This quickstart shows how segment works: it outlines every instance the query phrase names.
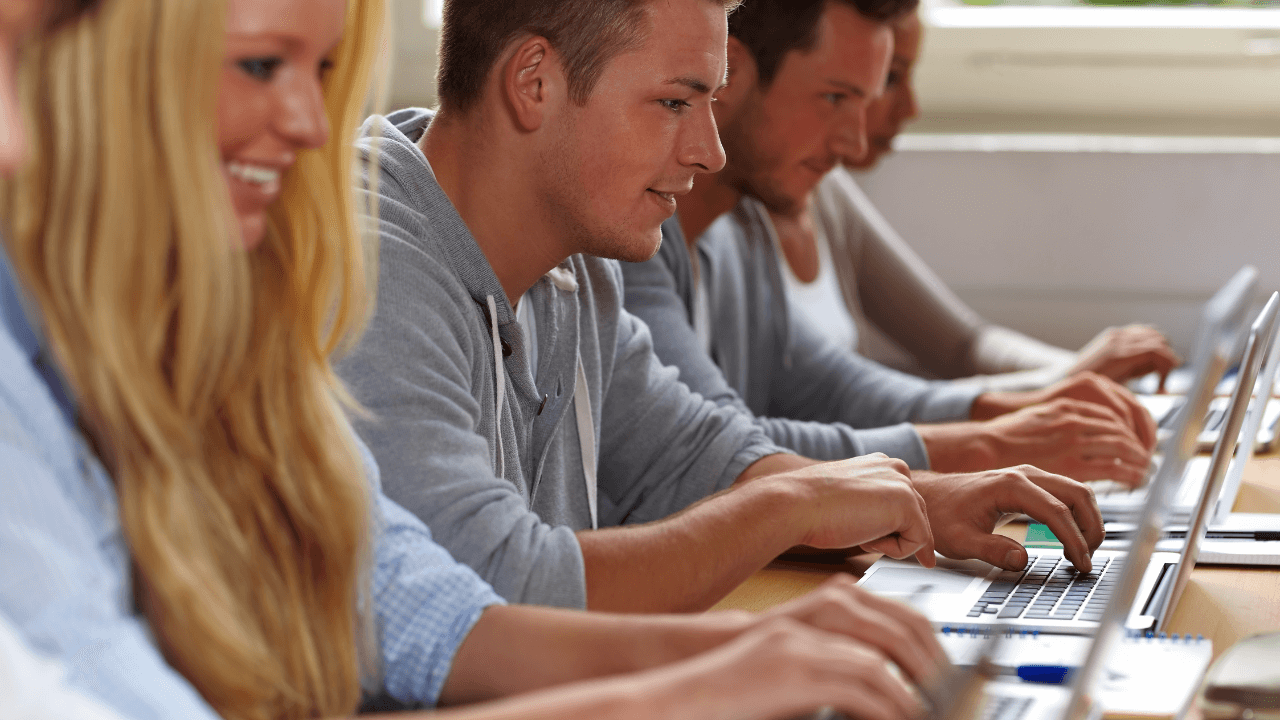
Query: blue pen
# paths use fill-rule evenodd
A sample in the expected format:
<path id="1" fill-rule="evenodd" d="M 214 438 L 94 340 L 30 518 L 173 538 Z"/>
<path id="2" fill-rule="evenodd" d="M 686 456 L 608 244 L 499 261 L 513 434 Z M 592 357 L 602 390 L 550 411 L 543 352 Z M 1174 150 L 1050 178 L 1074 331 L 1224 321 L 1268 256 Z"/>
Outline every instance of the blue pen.
<path id="1" fill-rule="evenodd" d="M 1016 674 L 1022 681 L 1035 683 L 1059 685 L 1063 684 L 1069 679 L 1075 668 L 1058 665 L 1021 665 L 1016 668 Z"/>

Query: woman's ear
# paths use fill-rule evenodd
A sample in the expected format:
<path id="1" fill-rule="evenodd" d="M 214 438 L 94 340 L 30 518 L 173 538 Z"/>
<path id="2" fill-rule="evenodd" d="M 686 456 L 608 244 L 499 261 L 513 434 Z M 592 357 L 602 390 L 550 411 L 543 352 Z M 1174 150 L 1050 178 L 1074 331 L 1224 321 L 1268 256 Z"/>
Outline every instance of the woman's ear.
<path id="1" fill-rule="evenodd" d="M 539 128 L 553 105 L 566 99 L 564 77 L 558 56 L 544 37 L 534 36 L 524 41 L 516 48 L 503 67 L 502 80 L 503 94 L 518 126 L 525 131 L 533 131 Z"/>

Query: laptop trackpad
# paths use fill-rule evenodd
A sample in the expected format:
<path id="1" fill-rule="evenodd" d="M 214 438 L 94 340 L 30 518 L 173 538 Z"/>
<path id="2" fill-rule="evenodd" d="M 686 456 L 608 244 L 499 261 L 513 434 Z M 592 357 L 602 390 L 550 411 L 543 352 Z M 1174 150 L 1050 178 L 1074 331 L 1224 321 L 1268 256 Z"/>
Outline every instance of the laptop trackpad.
<path id="1" fill-rule="evenodd" d="M 916 567 L 880 567 L 862 582 L 862 588 L 883 595 L 942 594 L 959 594 L 965 592 L 975 579 L 973 575 L 940 568 L 928 569 Z"/>

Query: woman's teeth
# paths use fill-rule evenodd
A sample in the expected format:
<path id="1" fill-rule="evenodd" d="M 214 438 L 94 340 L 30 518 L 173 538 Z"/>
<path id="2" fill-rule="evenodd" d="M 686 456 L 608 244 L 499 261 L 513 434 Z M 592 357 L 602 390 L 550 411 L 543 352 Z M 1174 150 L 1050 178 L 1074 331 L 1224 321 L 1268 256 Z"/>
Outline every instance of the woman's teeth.
<path id="1" fill-rule="evenodd" d="M 280 178 L 280 171 L 275 169 L 231 161 L 228 161 L 227 166 L 230 175 L 246 182 L 262 186 L 265 190 L 273 191 L 278 187 Z"/>

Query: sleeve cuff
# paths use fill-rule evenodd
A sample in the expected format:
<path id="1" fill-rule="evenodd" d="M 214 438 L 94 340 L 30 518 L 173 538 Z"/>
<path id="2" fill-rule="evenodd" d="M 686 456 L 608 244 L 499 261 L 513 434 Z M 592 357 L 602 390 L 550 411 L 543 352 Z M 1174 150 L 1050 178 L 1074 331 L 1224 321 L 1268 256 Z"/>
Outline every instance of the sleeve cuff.
<path id="1" fill-rule="evenodd" d="M 904 460 L 912 470 L 930 470 L 929 459 L 922 439 L 911 423 L 902 423 L 897 425 L 855 431 L 863 454 L 881 452 L 890 457 Z"/>
<path id="2" fill-rule="evenodd" d="M 972 403 L 984 390 L 980 387 L 943 381 L 936 381 L 917 411 L 913 415 L 913 422 L 952 422 L 969 420 Z"/>

